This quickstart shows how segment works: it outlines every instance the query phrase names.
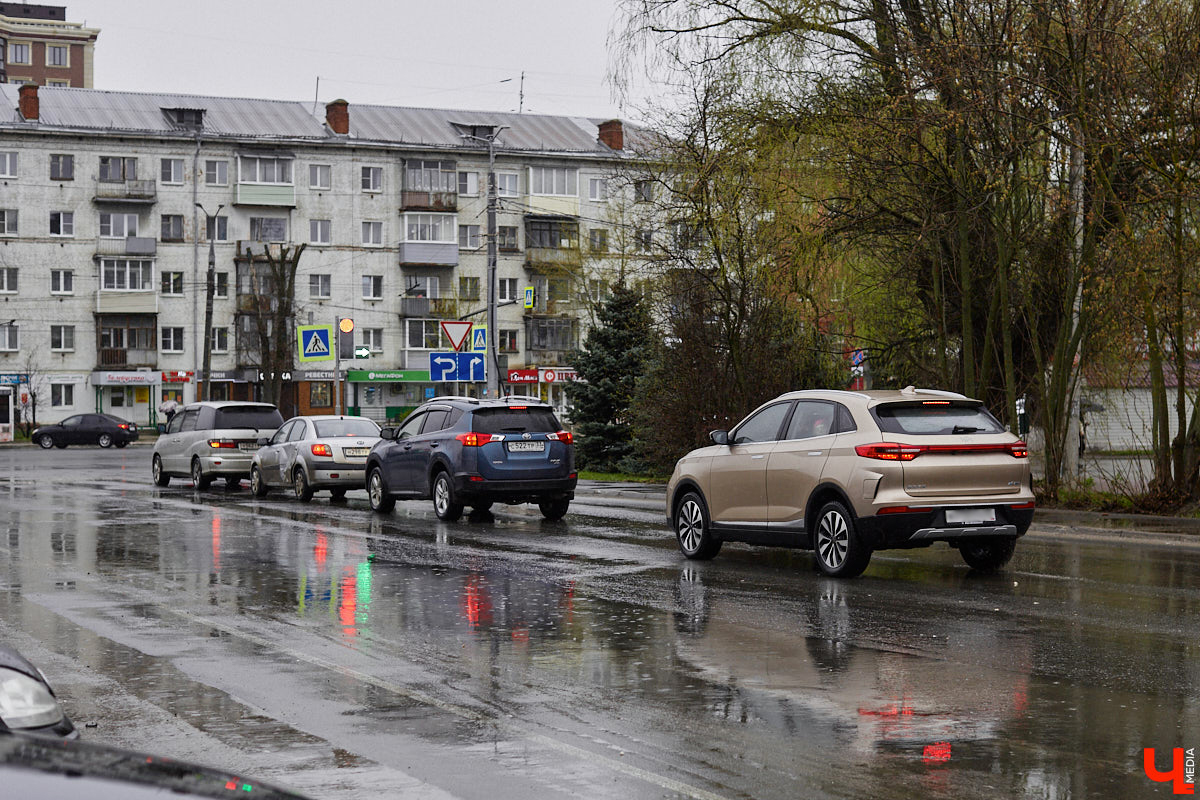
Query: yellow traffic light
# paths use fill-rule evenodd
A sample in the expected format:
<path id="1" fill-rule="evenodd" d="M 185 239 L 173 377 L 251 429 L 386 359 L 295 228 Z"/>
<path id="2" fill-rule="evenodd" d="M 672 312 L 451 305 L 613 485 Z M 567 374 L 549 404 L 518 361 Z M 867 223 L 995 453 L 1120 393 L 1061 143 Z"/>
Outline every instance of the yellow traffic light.
<path id="1" fill-rule="evenodd" d="M 352 318 L 341 318 L 339 321 L 339 330 L 344 333 L 351 333 L 354 329 L 354 322 Z"/>

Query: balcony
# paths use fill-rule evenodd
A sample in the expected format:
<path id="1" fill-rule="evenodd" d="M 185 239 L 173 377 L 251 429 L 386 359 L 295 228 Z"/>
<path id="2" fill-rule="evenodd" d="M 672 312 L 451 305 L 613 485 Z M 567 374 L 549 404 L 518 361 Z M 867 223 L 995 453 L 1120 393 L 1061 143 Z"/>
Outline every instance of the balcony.
<path id="1" fill-rule="evenodd" d="M 109 202 L 120 203 L 153 204 L 157 199 L 157 185 L 154 179 L 144 180 L 106 181 L 97 180 L 94 202 L 101 203 Z"/>
<path id="2" fill-rule="evenodd" d="M 451 212 L 457 210 L 457 193 L 442 191 L 415 191 L 406 189 L 401 192 L 401 212 L 425 210 L 430 211 L 442 211 Z"/>
<path id="3" fill-rule="evenodd" d="M 97 256 L 131 256 L 152 257 L 156 255 L 157 240 L 151 237 L 132 237 L 116 238 L 102 237 L 98 238 L 96 252 Z"/>
<path id="4" fill-rule="evenodd" d="M 399 264 L 407 266 L 457 266 L 459 250 L 457 242 L 450 243 L 436 242 L 400 242 L 399 247 Z"/>
<path id="5" fill-rule="evenodd" d="M 97 354 L 97 361 L 99 368 L 130 369 L 145 367 L 156 368 L 157 350 L 114 348 L 100 348 Z"/>
<path id="6" fill-rule="evenodd" d="M 526 256 L 525 267 L 531 271 L 537 273 L 553 272 L 564 268 L 573 269 L 578 268 L 581 263 L 581 253 L 578 247 L 531 247 L 526 247 Z"/>
<path id="7" fill-rule="evenodd" d="M 125 291 L 100 289 L 96 295 L 96 307 L 95 312 L 101 314 L 157 314 L 158 291 L 154 290 Z"/>
<path id="8" fill-rule="evenodd" d="M 458 314 L 458 303 L 456 299 L 451 298 L 402 297 L 399 313 L 399 317 L 423 318 L 456 319 Z"/>
<path id="9" fill-rule="evenodd" d="M 261 184 L 238 183 L 235 192 L 234 205 L 281 207 L 291 208 L 296 206 L 295 185 Z"/>

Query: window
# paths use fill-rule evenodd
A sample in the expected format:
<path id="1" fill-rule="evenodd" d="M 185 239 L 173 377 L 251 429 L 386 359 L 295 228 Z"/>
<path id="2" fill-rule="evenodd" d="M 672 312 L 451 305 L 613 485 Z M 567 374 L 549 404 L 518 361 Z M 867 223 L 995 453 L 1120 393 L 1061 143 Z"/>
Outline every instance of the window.
<path id="1" fill-rule="evenodd" d="M 0 293 L 16 293 L 18 290 L 18 268 L 12 267 L 0 267 Z"/>
<path id="2" fill-rule="evenodd" d="M 497 230 L 497 244 L 499 250 L 514 252 L 518 250 L 517 232 L 518 228 L 515 226 L 499 226 Z"/>
<path id="3" fill-rule="evenodd" d="M 71 325 L 50 325 L 51 350 L 62 352 L 73 351 L 75 348 L 75 326 Z"/>
<path id="4" fill-rule="evenodd" d="M 228 185 L 228 162 L 225 160 L 205 160 L 205 181 L 207 185 L 216 185 L 223 186 Z"/>
<path id="5" fill-rule="evenodd" d="M 634 196 L 635 202 L 650 202 L 653 198 L 653 185 L 651 180 L 638 180 L 634 182 Z"/>
<path id="6" fill-rule="evenodd" d="M 17 177 L 17 173 L 18 153 L 14 151 L 4 151 L 0 153 L 0 178 L 13 178 Z"/>
<path id="7" fill-rule="evenodd" d="M 475 172 L 468 172 L 460 171 L 458 174 L 458 194 L 461 196 L 478 196 L 479 192 L 479 173 Z"/>
<path id="8" fill-rule="evenodd" d="M 518 348 L 517 337 L 519 332 L 515 329 L 500 329 L 497 341 L 497 347 L 500 352 L 513 353 L 517 352 Z"/>
<path id="9" fill-rule="evenodd" d="M 128 406 L 132 405 L 131 387 L 114 386 L 109 389 L 109 396 L 110 406 L 114 408 Z"/>
<path id="10" fill-rule="evenodd" d="M 73 180 L 73 155 L 67 154 L 50 154 L 50 178 L 53 180 Z"/>
<path id="11" fill-rule="evenodd" d="M 312 382 L 310 385 L 310 402 L 309 404 L 311 408 L 325 408 L 333 406 L 333 393 L 332 389 L 333 385 L 331 382 Z"/>
<path id="12" fill-rule="evenodd" d="M 206 217 L 206 239 L 213 241 L 228 241 L 228 217 L 222 215 L 214 217 Z M 214 226 L 215 228 L 215 237 L 214 234 Z"/>
<path id="13" fill-rule="evenodd" d="M 285 242 L 287 238 L 287 218 L 272 218 L 250 217 L 250 237 L 251 241 L 268 242 Z"/>
<path id="14" fill-rule="evenodd" d="M 99 180 L 103 182 L 124 182 L 128 180 L 136 180 L 136 171 L 137 159 L 133 158 L 106 156 L 101 156 L 99 160 Z"/>
<path id="15" fill-rule="evenodd" d="M 206 109 L 200 108 L 162 108 L 162 112 L 169 123 L 175 127 L 197 131 L 203 128 Z"/>
<path id="16" fill-rule="evenodd" d="M 548 278 L 546 286 L 546 297 L 548 301 L 555 302 L 570 300 L 571 285 L 569 279 L 563 278 Z"/>
<path id="17" fill-rule="evenodd" d="M 214 327 L 210 329 L 211 347 L 211 352 L 218 353 L 224 353 L 228 352 L 229 346 L 229 331 L 228 327 Z"/>
<path id="18" fill-rule="evenodd" d="M 6 352 L 19 350 L 19 326 L 14 324 L 0 325 L 0 351 Z"/>
<path id="19" fill-rule="evenodd" d="M 363 344 L 368 347 L 371 352 L 383 352 L 383 328 L 363 328 L 362 335 Z"/>
<path id="20" fill-rule="evenodd" d="M 592 253 L 603 253 L 608 251 L 608 231 L 605 229 L 591 229 L 589 232 L 589 247 Z"/>
<path id="21" fill-rule="evenodd" d="M 431 242 L 454 243 L 456 231 L 456 216 L 451 214 L 408 213 L 404 215 L 405 225 L 405 241 L 412 242 Z"/>
<path id="22" fill-rule="evenodd" d="M 58 236 L 69 237 L 73 236 L 73 212 L 66 211 L 50 212 L 49 233 L 53 236 Z"/>
<path id="23" fill-rule="evenodd" d="M 331 165 L 321 164 L 309 164 L 309 185 L 311 189 L 326 190 L 331 189 Z"/>
<path id="24" fill-rule="evenodd" d="M 228 298 L 229 292 L 229 272 L 217 272 L 215 275 L 216 280 L 215 297 L 220 298 Z"/>
<path id="25" fill-rule="evenodd" d="M 183 295 L 183 272 L 170 272 L 164 271 L 161 275 L 161 294 L 166 295 Z"/>
<path id="26" fill-rule="evenodd" d="M 519 177 L 518 173 L 496 173 L 496 181 L 497 195 L 500 197 L 517 197 L 519 194 Z"/>
<path id="27" fill-rule="evenodd" d="M 58 45 L 46 45 L 46 65 L 56 67 L 65 67 L 69 66 L 69 47 Z"/>
<path id="28" fill-rule="evenodd" d="M 323 219 L 312 219 L 310 222 L 310 243 L 317 244 L 331 244 L 331 220 Z"/>
<path id="29" fill-rule="evenodd" d="M 638 249 L 642 252 L 650 252 L 653 244 L 653 234 L 651 230 L 645 229 L 639 229 L 636 233 L 635 239 Z"/>
<path id="30" fill-rule="evenodd" d="M 518 282 L 516 278 L 500 278 L 497 282 L 497 301 L 511 301 L 517 299 L 517 284 Z"/>
<path id="31" fill-rule="evenodd" d="M 361 187 L 363 191 L 372 192 L 377 192 L 382 191 L 382 181 L 383 169 L 379 167 L 362 166 L 361 171 Z"/>
<path id="32" fill-rule="evenodd" d="M 137 236 L 138 226 L 138 216 L 134 214 L 112 213 L 100 213 L 100 236 L 108 238 L 121 238 Z"/>
<path id="33" fill-rule="evenodd" d="M 331 274 L 313 274 L 309 276 L 309 293 L 310 299 L 329 299 L 331 296 Z"/>
<path id="34" fill-rule="evenodd" d="M 480 279 L 477 277 L 460 277 L 459 282 L 459 290 L 458 295 L 460 299 L 477 300 L 480 298 Z"/>
<path id="35" fill-rule="evenodd" d="M 181 184 L 184 180 L 184 163 L 182 159 L 169 158 L 165 158 L 161 160 L 161 169 L 160 178 L 163 184 Z"/>
<path id="36" fill-rule="evenodd" d="M 292 185 L 292 163 L 291 159 L 282 158 L 239 156 L 239 182 L 280 185 Z"/>
<path id="37" fill-rule="evenodd" d="M 454 192 L 457 186 L 457 173 L 454 162 L 446 161 L 411 160 L 406 163 L 404 190 L 409 191 L 438 192 Z"/>
<path id="38" fill-rule="evenodd" d="M 383 222 L 375 221 L 364 221 L 362 224 L 362 244 L 367 245 L 381 245 L 383 240 L 382 227 Z"/>
<path id="39" fill-rule="evenodd" d="M 429 298 L 437 299 L 441 297 L 439 277 L 433 276 L 410 276 L 407 280 L 407 285 L 405 294 L 410 297 Z"/>
<path id="40" fill-rule="evenodd" d="M 791 404 L 787 402 L 773 404 L 758 412 L 741 424 L 734 432 L 730 439 L 731 444 L 741 444 L 774 441 L 778 439 L 781 426 Z"/>
<path id="41" fill-rule="evenodd" d="M 51 389 L 51 407 L 64 407 L 68 408 L 74 406 L 74 384 L 56 384 L 52 383 L 50 387 Z"/>
<path id="42" fill-rule="evenodd" d="M 607 181 L 603 178 L 589 178 L 589 199 L 595 201 L 602 201 L 607 199 Z"/>
<path id="43" fill-rule="evenodd" d="M 9 63 L 27 65 L 31 64 L 31 52 L 29 43 L 13 43 L 9 45 Z"/>
<path id="44" fill-rule="evenodd" d="M 811 438 L 828 435 L 837 432 L 835 422 L 838 406 L 833 403 L 814 401 L 800 401 L 796 405 L 783 438 L 789 440 Z"/>
<path id="45" fill-rule="evenodd" d="M 70 80 L 63 80 L 49 79 L 45 82 L 47 86 L 56 87 L 70 87 Z"/>
<path id="46" fill-rule="evenodd" d="M 531 350 L 569 350 L 574 347 L 573 320 L 566 318 L 536 318 L 531 321 L 529 332 L 530 340 L 526 343 Z"/>
<path id="47" fill-rule="evenodd" d="M 162 352 L 182 352 L 184 348 L 183 337 L 184 327 L 163 327 L 161 340 L 162 344 L 161 348 Z"/>
<path id="48" fill-rule="evenodd" d="M 165 214 L 161 216 L 161 240 L 165 242 L 182 242 L 184 239 L 184 220 L 183 215 Z"/>
<path id="49" fill-rule="evenodd" d="M 480 225 L 459 225 L 459 247 L 463 249 L 478 249 L 480 245 Z"/>
<path id="50" fill-rule="evenodd" d="M 18 231 L 18 211 L 14 209 L 0 209 L 0 235 L 11 236 L 15 236 Z"/>
<path id="51" fill-rule="evenodd" d="M 102 289 L 112 291 L 152 291 L 154 287 L 152 283 L 152 262 L 148 260 L 126 259 L 101 259 Z"/>
<path id="52" fill-rule="evenodd" d="M 375 300 L 382 299 L 383 292 L 382 285 L 383 275 L 362 275 L 362 293 L 363 299 L 368 299 Z"/>
<path id="53" fill-rule="evenodd" d="M 433 319 L 406 319 L 407 348 L 411 349 L 438 349 L 442 344 L 442 335 L 439 320 Z"/>
<path id="54" fill-rule="evenodd" d="M 51 272 L 51 294 L 73 294 L 73 270 L 53 269 Z"/>
<path id="55" fill-rule="evenodd" d="M 598 279 L 588 279 L 588 297 L 594 302 L 600 302 L 609 296 L 607 281 Z"/>
<path id="56" fill-rule="evenodd" d="M 577 168 L 530 167 L 530 193 L 534 195 L 569 196 L 577 196 Z"/>
<path id="57" fill-rule="evenodd" d="M 531 248 L 538 247 L 545 248 L 578 249 L 578 223 L 574 221 L 542 219 L 532 219 L 527 222 L 526 230 L 527 246 Z"/>

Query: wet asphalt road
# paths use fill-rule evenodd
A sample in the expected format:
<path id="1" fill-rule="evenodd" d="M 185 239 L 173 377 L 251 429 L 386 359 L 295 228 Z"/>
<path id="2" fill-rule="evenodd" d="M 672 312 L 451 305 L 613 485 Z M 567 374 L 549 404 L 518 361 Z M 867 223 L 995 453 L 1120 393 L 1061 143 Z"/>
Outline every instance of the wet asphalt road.
<path id="1" fill-rule="evenodd" d="M 878 553 L 864 578 L 842 583 L 815 574 L 808 553 L 729 546 L 711 563 L 690 563 L 681 558 L 659 512 L 595 498 L 578 499 L 563 523 L 544 523 L 534 507 L 500 507 L 488 518 L 441 524 L 427 502 L 399 503 L 393 515 L 374 515 L 361 491 L 336 504 L 323 493 L 307 506 L 277 495 L 259 502 L 246 490 L 195 492 L 186 480 L 158 490 L 149 480 L 150 449 L 37 451 L 33 447 L 0 449 L 0 635 L 44 668 L 85 738 L 208 763 L 326 798 L 795 798 L 1170 797 L 1170 786 L 1151 783 L 1142 772 L 1142 748 L 1200 747 L 1200 547 L 1140 538 L 1083 539 L 1036 525 L 1001 576 L 976 576 L 948 548 Z"/>

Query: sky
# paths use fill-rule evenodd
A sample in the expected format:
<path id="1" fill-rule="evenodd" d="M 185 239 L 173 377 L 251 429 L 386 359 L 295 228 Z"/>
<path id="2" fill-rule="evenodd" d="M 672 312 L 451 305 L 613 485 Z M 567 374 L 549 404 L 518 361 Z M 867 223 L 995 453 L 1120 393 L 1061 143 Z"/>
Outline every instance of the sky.
<path id="1" fill-rule="evenodd" d="M 327 102 L 342 97 L 351 103 L 500 111 L 638 119 L 637 103 L 620 106 L 606 83 L 609 60 L 607 42 L 617 0 L 339 0 L 229 0 L 132 2 L 128 0 L 65 0 L 68 20 L 100 29 L 94 61 L 94 88 Z M 524 104 L 520 99 L 522 71 L 524 76 Z"/>

